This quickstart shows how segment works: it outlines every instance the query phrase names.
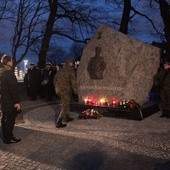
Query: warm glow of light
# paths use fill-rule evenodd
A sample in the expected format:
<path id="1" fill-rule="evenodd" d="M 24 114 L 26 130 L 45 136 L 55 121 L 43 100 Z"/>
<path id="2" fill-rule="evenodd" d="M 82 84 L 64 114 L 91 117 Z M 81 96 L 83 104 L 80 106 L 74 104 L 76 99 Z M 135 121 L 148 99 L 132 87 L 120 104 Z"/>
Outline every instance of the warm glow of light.
<path id="1" fill-rule="evenodd" d="M 119 103 L 119 99 L 115 98 L 112 99 L 112 104 L 115 105 Z"/>
<path id="2" fill-rule="evenodd" d="M 92 101 L 92 99 L 88 98 L 88 102 L 91 103 Z"/>
<path id="3" fill-rule="evenodd" d="M 106 106 L 111 106 L 111 105 L 115 107 L 118 107 L 116 106 L 121 105 L 120 99 L 118 98 L 112 98 L 110 102 L 104 98 L 104 97 L 98 100 L 95 100 L 92 96 L 90 97 L 85 97 L 84 99 L 84 103 L 87 104 L 97 106 L 101 106 L 99 105 Z M 122 103 L 123 105 L 123 102 Z"/>
<path id="4" fill-rule="evenodd" d="M 112 104 L 116 104 L 117 103 L 117 99 L 115 98 L 112 99 Z"/>
<path id="5" fill-rule="evenodd" d="M 98 105 L 98 103 L 99 102 L 95 101 L 95 105 Z"/>
<path id="6" fill-rule="evenodd" d="M 100 104 L 104 104 L 106 102 L 104 98 L 101 98 L 100 100 Z"/>
<path id="7" fill-rule="evenodd" d="M 116 104 L 116 101 L 114 100 L 111 102 L 114 104 Z"/>
<path id="8" fill-rule="evenodd" d="M 85 105 L 86 104 L 92 104 L 92 99 L 88 97 L 84 98 Z"/>
<path id="9" fill-rule="evenodd" d="M 85 98 L 84 100 L 85 104 L 88 102 L 88 98 Z"/>
<path id="10" fill-rule="evenodd" d="M 93 103 L 93 105 L 97 106 L 99 104 L 98 101 L 94 100 Z"/>

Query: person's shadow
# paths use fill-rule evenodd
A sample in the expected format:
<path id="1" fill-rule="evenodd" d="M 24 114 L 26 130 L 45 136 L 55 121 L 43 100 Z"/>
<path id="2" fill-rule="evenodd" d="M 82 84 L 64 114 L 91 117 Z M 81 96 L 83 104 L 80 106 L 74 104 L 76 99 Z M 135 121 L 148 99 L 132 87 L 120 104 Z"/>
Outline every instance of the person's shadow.
<path id="1" fill-rule="evenodd" d="M 82 153 L 78 154 L 74 157 L 69 160 L 65 160 L 64 166 L 65 164 L 66 168 L 66 169 L 73 170 L 77 169 L 86 170 L 95 170 L 100 169 L 100 168 L 102 165 L 105 159 L 105 154 L 97 151 L 89 151 Z"/>

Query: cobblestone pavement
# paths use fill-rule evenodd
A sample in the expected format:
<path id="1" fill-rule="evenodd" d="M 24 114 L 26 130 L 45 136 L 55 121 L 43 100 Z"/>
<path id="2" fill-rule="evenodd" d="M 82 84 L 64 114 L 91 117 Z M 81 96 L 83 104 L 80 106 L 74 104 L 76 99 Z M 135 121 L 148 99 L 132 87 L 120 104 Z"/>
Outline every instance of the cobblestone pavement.
<path id="1" fill-rule="evenodd" d="M 160 112 L 156 113 L 149 117 L 141 121 L 104 117 L 93 120 L 94 119 L 82 120 L 78 119 L 78 113 L 74 112 L 71 112 L 71 116 L 75 118 L 72 122 L 68 123 L 66 128 L 60 129 L 55 128 L 55 124 L 54 121 L 56 113 L 59 113 L 59 104 L 39 107 L 38 106 L 24 114 L 24 123 L 18 123 L 15 128 L 14 132 L 17 137 L 21 137 L 23 139 L 20 143 L 9 145 L 4 145 L 0 140 L 0 169 L 22 169 L 49 170 L 47 169 L 86 170 L 115 170 L 147 170 L 153 169 L 160 170 L 165 169 L 170 169 L 170 134 L 169 136 L 170 128 L 169 119 L 159 118 Z M 26 106 L 30 106 L 27 102 Z"/>

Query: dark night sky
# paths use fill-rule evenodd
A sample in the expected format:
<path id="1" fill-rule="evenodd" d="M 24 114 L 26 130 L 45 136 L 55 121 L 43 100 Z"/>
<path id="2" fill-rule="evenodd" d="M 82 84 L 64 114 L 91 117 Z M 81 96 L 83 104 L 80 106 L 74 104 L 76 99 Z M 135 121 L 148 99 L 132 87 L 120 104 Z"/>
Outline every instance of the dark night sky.
<path id="1" fill-rule="evenodd" d="M 151 30 L 151 24 L 147 22 L 146 21 L 144 18 L 137 16 L 139 17 L 134 18 L 135 22 L 136 25 L 132 24 L 129 24 L 129 28 L 131 28 L 131 25 L 135 26 L 133 27 L 136 29 L 132 29 L 132 31 L 129 35 L 144 42 L 148 42 L 151 43 L 154 41 L 160 41 L 160 38 L 153 34 L 153 33 Z M 10 41 L 12 33 L 11 26 L 8 24 L 4 24 L 0 29 L 0 50 L 2 54 L 4 52 L 10 54 L 11 56 L 10 50 L 11 52 L 11 43 Z M 91 5 L 99 6 L 97 7 L 101 8 L 105 7 L 107 11 L 111 11 L 115 8 L 114 7 L 110 5 L 106 6 L 103 5 L 103 1 L 105 0 L 95 0 L 93 1 L 88 1 L 92 4 Z M 67 39 L 63 39 L 60 41 L 56 41 L 58 42 L 57 45 L 63 47 L 66 52 L 68 52 L 70 47 L 72 43 L 73 42 Z M 159 13 L 153 13 L 153 11 L 147 11 L 150 17 L 157 20 L 157 25 L 162 25 L 162 21 L 159 15 Z M 30 62 L 36 62 L 38 61 L 34 59 L 37 57 L 29 55 L 31 56 L 27 57 L 29 58 Z M 143 6 L 143 4 L 137 5 L 140 6 L 140 11 L 142 12 L 146 12 L 147 8 L 146 10 Z M 121 14 L 120 12 L 116 12 L 118 13 L 116 14 L 118 18 L 121 18 Z M 115 18 L 115 14 L 114 12 L 114 17 L 112 18 Z M 112 17 L 111 15 L 110 17 Z"/>

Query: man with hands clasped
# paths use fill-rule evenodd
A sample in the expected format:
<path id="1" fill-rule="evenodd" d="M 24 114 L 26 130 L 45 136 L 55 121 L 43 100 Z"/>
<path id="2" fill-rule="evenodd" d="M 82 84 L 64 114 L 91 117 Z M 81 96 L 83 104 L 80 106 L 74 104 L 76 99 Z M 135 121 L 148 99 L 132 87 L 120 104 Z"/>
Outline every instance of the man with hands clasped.
<path id="1" fill-rule="evenodd" d="M 2 116 L 1 123 L 2 127 L 3 143 L 8 144 L 16 143 L 21 141 L 21 139 L 14 138 L 13 131 L 17 114 L 21 112 L 20 98 L 19 89 L 16 77 L 15 78 L 13 67 L 13 59 L 5 54 L 1 57 L 1 62 L 3 65 L 0 70 L 1 70 L 1 104 Z"/>

